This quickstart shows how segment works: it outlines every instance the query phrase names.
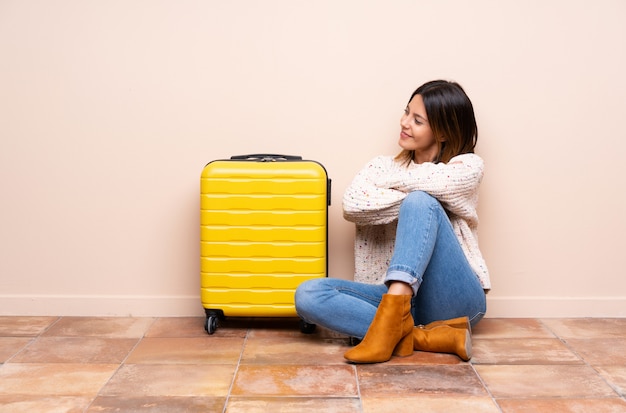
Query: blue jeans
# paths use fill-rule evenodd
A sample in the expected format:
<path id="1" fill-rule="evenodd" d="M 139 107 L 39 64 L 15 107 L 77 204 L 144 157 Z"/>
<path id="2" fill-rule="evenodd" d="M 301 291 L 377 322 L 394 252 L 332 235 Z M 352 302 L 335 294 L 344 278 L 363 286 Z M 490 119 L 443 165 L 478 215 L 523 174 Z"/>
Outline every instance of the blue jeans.
<path id="1" fill-rule="evenodd" d="M 383 295 L 387 293 L 387 284 L 393 281 L 407 282 L 413 288 L 412 313 L 416 325 L 468 315 L 472 326 L 481 320 L 486 311 L 486 297 L 481 285 L 465 256 L 444 209 L 435 198 L 421 191 L 411 192 L 403 201 L 399 214 L 394 253 L 385 280 L 385 284 L 374 285 L 333 278 L 313 279 L 303 283 L 296 289 L 295 300 L 297 313 L 304 320 L 359 339 L 364 337 L 373 319 Z"/>

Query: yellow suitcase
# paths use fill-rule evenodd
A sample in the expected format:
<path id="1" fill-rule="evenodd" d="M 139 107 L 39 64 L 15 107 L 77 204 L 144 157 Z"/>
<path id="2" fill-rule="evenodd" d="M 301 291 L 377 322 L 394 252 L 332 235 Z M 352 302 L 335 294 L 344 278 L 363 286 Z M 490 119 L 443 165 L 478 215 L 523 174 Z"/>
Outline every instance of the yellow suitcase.
<path id="1" fill-rule="evenodd" d="M 309 279 L 327 276 L 328 228 L 328 207 L 330 203 L 330 180 L 325 169 L 320 163 L 297 156 L 260 154 L 254 155 L 233 156 L 229 159 L 212 161 L 204 167 L 201 177 L 201 301 L 206 313 L 205 330 L 212 335 L 218 327 L 218 321 L 227 317 L 297 317 L 294 304 L 294 291 L 301 282 Z M 306 333 L 314 331 L 315 326 L 301 321 L 301 330 Z"/>

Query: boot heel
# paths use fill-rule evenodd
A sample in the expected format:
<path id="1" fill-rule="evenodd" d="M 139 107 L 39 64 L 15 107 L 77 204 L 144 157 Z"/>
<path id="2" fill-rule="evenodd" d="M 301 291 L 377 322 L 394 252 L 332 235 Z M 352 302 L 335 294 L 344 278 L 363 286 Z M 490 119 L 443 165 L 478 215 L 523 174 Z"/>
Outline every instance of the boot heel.
<path id="1" fill-rule="evenodd" d="M 393 352 L 393 356 L 405 357 L 409 356 L 413 354 L 413 334 L 409 333 L 401 339 L 401 340 L 396 346 Z"/>
<path id="2" fill-rule="evenodd" d="M 394 353 L 400 355 L 407 355 L 412 353 L 412 344 L 413 338 L 412 331 L 414 323 L 410 312 L 412 296 L 408 295 L 398 295 L 384 294 L 368 330 L 361 343 L 348 351 L 343 356 L 352 363 L 375 363 L 388 361 Z"/>
<path id="3" fill-rule="evenodd" d="M 459 353 L 460 358 L 465 361 L 469 361 L 471 359 L 472 355 L 472 347 L 471 336 L 469 332 L 468 331 L 465 335 L 464 345 L 462 353 Z"/>

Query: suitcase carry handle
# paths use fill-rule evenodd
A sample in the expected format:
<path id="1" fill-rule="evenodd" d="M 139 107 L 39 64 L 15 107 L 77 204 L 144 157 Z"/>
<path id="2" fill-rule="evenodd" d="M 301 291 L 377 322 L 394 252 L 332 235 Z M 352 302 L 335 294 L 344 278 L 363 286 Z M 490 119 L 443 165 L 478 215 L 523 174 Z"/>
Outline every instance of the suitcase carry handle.
<path id="1" fill-rule="evenodd" d="M 230 160 L 239 160 L 250 161 L 265 162 L 288 161 L 301 161 L 304 159 L 300 156 L 289 155 L 273 154 L 247 154 L 245 155 L 235 155 L 230 157 Z M 331 206 L 331 179 L 327 177 L 327 205 Z M 321 167 L 325 170 L 325 168 L 320 164 Z"/>
<path id="2" fill-rule="evenodd" d="M 301 156 L 286 155 L 274 154 L 250 154 L 246 155 L 239 155 L 231 156 L 230 160 L 254 160 L 264 162 L 282 161 L 293 160 L 302 160 Z"/>

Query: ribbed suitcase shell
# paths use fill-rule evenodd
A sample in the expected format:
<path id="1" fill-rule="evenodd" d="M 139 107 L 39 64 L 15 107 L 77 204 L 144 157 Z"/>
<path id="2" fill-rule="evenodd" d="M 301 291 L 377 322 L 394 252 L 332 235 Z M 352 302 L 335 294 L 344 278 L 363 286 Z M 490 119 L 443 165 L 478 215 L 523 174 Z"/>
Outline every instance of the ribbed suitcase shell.
<path id="1" fill-rule="evenodd" d="M 330 181 L 323 166 L 315 161 L 307 161 L 297 157 L 260 156 L 249 159 L 216 160 L 206 165 L 201 174 L 201 302 L 208 315 L 214 312 L 223 316 L 268 317 L 295 317 L 294 290 L 304 280 L 327 276 L 327 230 Z"/>

